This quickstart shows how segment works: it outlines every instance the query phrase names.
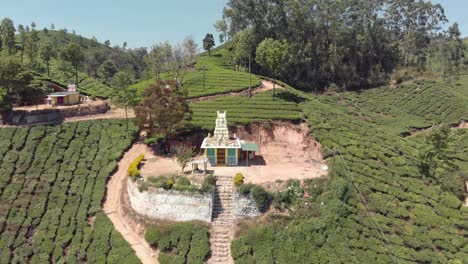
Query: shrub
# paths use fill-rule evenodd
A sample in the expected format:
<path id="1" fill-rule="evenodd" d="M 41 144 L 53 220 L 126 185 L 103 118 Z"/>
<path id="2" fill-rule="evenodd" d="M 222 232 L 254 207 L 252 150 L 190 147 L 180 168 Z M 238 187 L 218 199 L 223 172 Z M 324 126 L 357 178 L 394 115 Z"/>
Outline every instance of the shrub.
<path id="1" fill-rule="evenodd" d="M 192 159 L 195 154 L 195 147 L 191 147 L 184 144 L 176 147 L 176 158 L 177 162 L 181 167 L 182 174 L 187 165 Z"/>
<path id="2" fill-rule="evenodd" d="M 157 248 L 158 246 L 158 242 L 162 235 L 161 231 L 160 230 L 153 227 L 151 227 L 147 229 L 145 233 L 145 240 L 153 247 Z"/>
<path id="3" fill-rule="evenodd" d="M 151 145 L 156 143 L 160 143 L 161 141 L 165 139 L 165 138 L 164 134 L 159 133 L 154 136 L 152 136 L 152 135 L 148 137 L 144 140 L 144 144 L 149 145 Z"/>
<path id="4" fill-rule="evenodd" d="M 184 176 L 180 176 L 182 177 L 178 177 L 176 183 L 179 186 L 186 186 L 191 185 L 191 181 L 186 177 Z"/>
<path id="5" fill-rule="evenodd" d="M 215 185 L 216 181 L 213 175 L 210 174 L 204 178 L 204 181 L 200 190 L 200 191 L 204 193 L 207 192 L 213 192 L 215 188 Z"/>
<path id="6" fill-rule="evenodd" d="M 167 190 L 172 189 L 174 185 L 174 181 L 172 179 L 168 179 L 164 184 L 162 187 Z"/>
<path id="7" fill-rule="evenodd" d="M 268 208 L 271 203 L 272 197 L 272 195 L 266 191 L 263 187 L 257 185 L 251 184 L 247 184 L 245 185 L 241 185 L 237 190 L 239 194 L 246 196 L 250 194 L 256 203 L 256 204 L 258 208 L 261 212 L 265 212 Z"/>
<path id="8" fill-rule="evenodd" d="M 133 180 L 136 180 L 136 178 L 140 177 L 140 172 L 139 167 L 141 162 L 144 158 L 144 154 L 140 154 L 130 165 L 127 171 L 127 175 Z"/>
<path id="9" fill-rule="evenodd" d="M 243 184 L 244 176 L 240 173 L 236 173 L 236 174 L 234 178 L 234 184 L 235 186 L 239 186 Z"/>

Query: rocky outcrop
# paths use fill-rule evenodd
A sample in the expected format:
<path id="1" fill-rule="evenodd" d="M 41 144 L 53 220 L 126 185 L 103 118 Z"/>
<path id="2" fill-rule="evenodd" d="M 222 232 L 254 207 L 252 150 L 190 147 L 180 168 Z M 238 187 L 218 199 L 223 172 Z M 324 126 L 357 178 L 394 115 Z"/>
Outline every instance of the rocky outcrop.
<path id="1" fill-rule="evenodd" d="M 178 221 L 197 221 L 211 222 L 212 218 L 212 211 L 214 199 L 213 193 L 199 194 L 201 193 L 184 192 L 148 187 L 148 190 L 140 192 L 136 183 L 128 179 L 127 187 L 130 204 L 134 211 L 142 215 L 155 219 Z"/>
<path id="2" fill-rule="evenodd" d="M 258 208 L 255 201 L 251 196 L 252 195 L 245 196 L 240 194 L 236 192 L 234 195 L 233 202 L 233 214 L 236 219 L 248 217 L 255 217 L 261 215 L 261 213 Z"/>

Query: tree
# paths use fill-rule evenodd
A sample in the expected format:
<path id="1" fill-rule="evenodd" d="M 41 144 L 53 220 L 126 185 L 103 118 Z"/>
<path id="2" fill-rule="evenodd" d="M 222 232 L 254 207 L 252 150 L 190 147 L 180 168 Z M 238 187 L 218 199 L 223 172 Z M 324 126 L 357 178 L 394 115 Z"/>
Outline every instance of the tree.
<path id="1" fill-rule="evenodd" d="M 167 144 L 169 136 L 186 127 L 191 117 L 191 112 L 188 104 L 185 99 L 187 94 L 187 91 L 179 89 L 175 81 L 159 81 L 146 89 L 144 93 L 144 98 L 142 102 L 135 107 L 136 123 L 143 129 L 147 124 L 152 134 L 161 133 L 166 136 L 166 144 Z"/>
<path id="2" fill-rule="evenodd" d="M 13 22 L 10 18 L 5 18 L 1 21 L 0 25 L 1 41 L 1 45 L 4 52 L 8 55 L 13 55 L 16 53 L 15 38 L 15 34 L 16 28 L 15 30 Z"/>
<path id="3" fill-rule="evenodd" d="M 452 76 L 455 80 L 459 80 L 460 71 L 462 66 L 464 55 L 466 48 L 461 38 L 461 34 L 459 30 L 458 23 L 454 23 L 448 30 L 448 35 L 447 40 L 443 43 L 442 48 L 443 76 L 446 80 L 448 76 Z"/>
<path id="4" fill-rule="evenodd" d="M 160 80 L 160 73 L 168 69 L 169 68 L 168 66 L 172 56 L 172 47 L 170 43 L 168 42 L 163 42 L 165 43 L 160 43 L 153 45 L 151 50 L 147 57 L 151 66 L 154 68 L 155 75 L 156 81 Z"/>
<path id="5" fill-rule="evenodd" d="M 127 131 L 128 134 L 128 108 L 132 108 L 136 106 L 138 101 L 137 97 L 137 91 L 129 86 L 135 82 L 132 75 L 125 72 L 119 72 L 113 76 L 112 80 L 112 84 L 113 92 L 111 96 L 111 100 L 114 105 L 121 107 L 125 108 Z"/>
<path id="6" fill-rule="evenodd" d="M 204 39 L 203 40 L 203 48 L 208 51 L 209 57 L 210 55 L 211 48 L 215 46 L 214 38 L 212 34 L 207 33 Z"/>
<path id="7" fill-rule="evenodd" d="M 111 81 L 114 76 L 118 71 L 118 69 L 114 63 L 110 60 L 106 60 L 100 65 L 97 71 L 98 77 L 100 77 L 103 82 L 108 85 L 111 84 Z"/>
<path id="8" fill-rule="evenodd" d="M 443 124 L 432 127 L 431 131 L 425 136 L 423 147 L 418 154 L 419 164 L 418 163 L 419 169 L 422 175 L 435 181 L 445 190 L 454 194 L 461 199 L 465 196 L 463 186 L 465 181 L 464 176 L 462 171 L 454 161 L 456 156 L 455 148 L 460 141 L 457 133 L 451 129 L 449 125 Z"/>
<path id="9" fill-rule="evenodd" d="M 196 153 L 195 151 L 195 147 L 188 146 L 184 144 L 180 145 L 179 145 L 175 148 L 176 152 L 176 158 L 177 162 L 181 167 L 181 172 L 184 173 L 184 170 L 188 163 L 192 160 Z"/>
<path id="10" fill-rule="evenodd" d="M 273 100 L 275 97 L 275 84 L 276 78 L 280 77 L 283 73 L 288 62 L 289 58 L 289 44 L 285 41 L 280 41 L 269 38 L 266 38 L 259 44 L 256 50 L 256 60 L 259 64 L 268 69 L 268 70 L 273 76 Z"/>
<path id="11" fill-rule="evenodd" d="M 422 174 L 441 183 L 441 176 L 449 171 L 453 171 L 458 169 L 456 165 L 449 156 L 453 153 L 453 148 L 457 141 L 449 126 L 447 125 L 439 125 L 433 127 L 429 134 L 424 138 L 424 148 L 420 151 L 418 156 L 420 163 L 419 167 Z"/>
<path id="12" fill-rule="evenodd" d="M 20 54 L 21 62 L 23 62 L 23 58 L 24 52 L 26 48 L 26 44 L 27 38 L 26 31 L 23 25 L 19 24 L 21 25 L 18 25 L 18 29 L 20 40 L 20 49 L 21 53 Z"/>
<path id="13" fill-rule="evenodd" d="M 219 38 L 220 36 L 220 43 L 223 43 L 224 40 L 228 40 L 227 32 L 228 30 L 228 26 L 226 20 L 222 19 L 215 21 L 214 27 L 218 33 L 219 31 L 220 33 Z"/>
<path id="14" fill-rule="evenodd" d="M 55 49 L 54 51 L 52 44 L 48 41 L 44 41 L 40 48 L 39 54 L 41 58 L 46 64 L 47 72 L 47 76 L 50 77 L 50 61 L 53 56 L 55 56 Z"/>
<path id="15" fill-rule="evenodd" d="M 79 45 L 73 42 L 70 42 L 70 43 L 63 47 L 60 53 L 60 58 L 64 61 L 70 63 L 73 68 L 74 67 L 76 84 L 78 84 L 78 69 L 82 64 L 84 60 L 85 59 L 84 54 Z"/>
<path id="16" fill-rule="evenodd" d="M 242 62 L 246 60 L 248 61 L 249 81 L 249 96 L 251 96 L 251 59 L 252 55 L 255 51 L 255 37 L 254 33 L 252 29 L 247 29 L 239 33 L 234 36 L 233 47 L 233 56 L 236 62 Z"/>
<path id="17" fill-rule="evenodd" d="M 125 40 L 122 45 L 123 50 L 126 50 L 127 46 L 127 42 Z"/>
<path id="18" fill-rule="evenodd" d="M 109 48 L 111 44 L 110 41 L 111 40 L 107 40 L 104 42 L 105 46 Z"/>
<path id="19" fill-rule="evenodd" d="M 20 100 L 19 96 L 24 91 L 28 89 L 31 82 L 33 78 L 29 71 L 27 71 L 18 59 L 13 56 L 0 56 L 0 111 L 9 111 L 14 103 Z"/>
<path id="20" fill-rule="evenodd" d="M 26 49 L 26 54 L 29 60 L 29 63 L 33 69 L 36 65 L 36 60 L 38 49 L 38 45 L 39 39 L 38 32 L 34 29 L 32 29 L 26 37 L 25 47 Z"/>
<path id="21" fill-rule="evenodd" d="M 50 28 L 51 30 L 55 30 L 55 26 L 54 23 L 51 23 Z"/>

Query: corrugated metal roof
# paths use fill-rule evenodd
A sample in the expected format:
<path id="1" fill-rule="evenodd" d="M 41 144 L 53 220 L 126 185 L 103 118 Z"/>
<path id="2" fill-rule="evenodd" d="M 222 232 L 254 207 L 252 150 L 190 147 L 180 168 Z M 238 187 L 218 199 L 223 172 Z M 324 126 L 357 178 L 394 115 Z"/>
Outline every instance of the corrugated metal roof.
<path id="1" fill-rule="evenodd" d="M 257 151 L 259 150 L 259 146 L 255 143 L 245 143 L 241 144 L 241 149 L 244 151 Z"/>

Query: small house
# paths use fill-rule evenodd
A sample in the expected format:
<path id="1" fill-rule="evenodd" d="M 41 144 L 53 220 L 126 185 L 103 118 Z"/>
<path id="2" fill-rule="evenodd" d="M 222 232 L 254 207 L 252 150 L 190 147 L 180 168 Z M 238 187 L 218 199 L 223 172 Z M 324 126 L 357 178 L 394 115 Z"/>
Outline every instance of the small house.
<path id="1" fill-rule="evenodd" d="M 68 90 L 63 92 L 55 92 L 47 96 L 46 103 L 50 105 L 70 105 L 79 104 L 80 102 L 80 95 L 78 91 L 77 93 L 76 87 L 77 86 L 73 84 L 68 86 Z"/>
<path id="2" fill-rule="evenodd" d="M 244 157 L 248 160 L 254 158 L 254 152 L 258 150 L 258 146 L 254 143 L 246 143 L 245 141 L 241 140 L 234 134 L 231 136 L 228 129 L 226 117 L 226 112 L 217 111 L 217 114 L 215 130 L 213 135 L 209 134 L 203 141 L 201 147 L 204 151 L 205 158 L 212 166 L 217 165 L 228 165 L 233 166 L 238 165 L 240 157 Z"/>

